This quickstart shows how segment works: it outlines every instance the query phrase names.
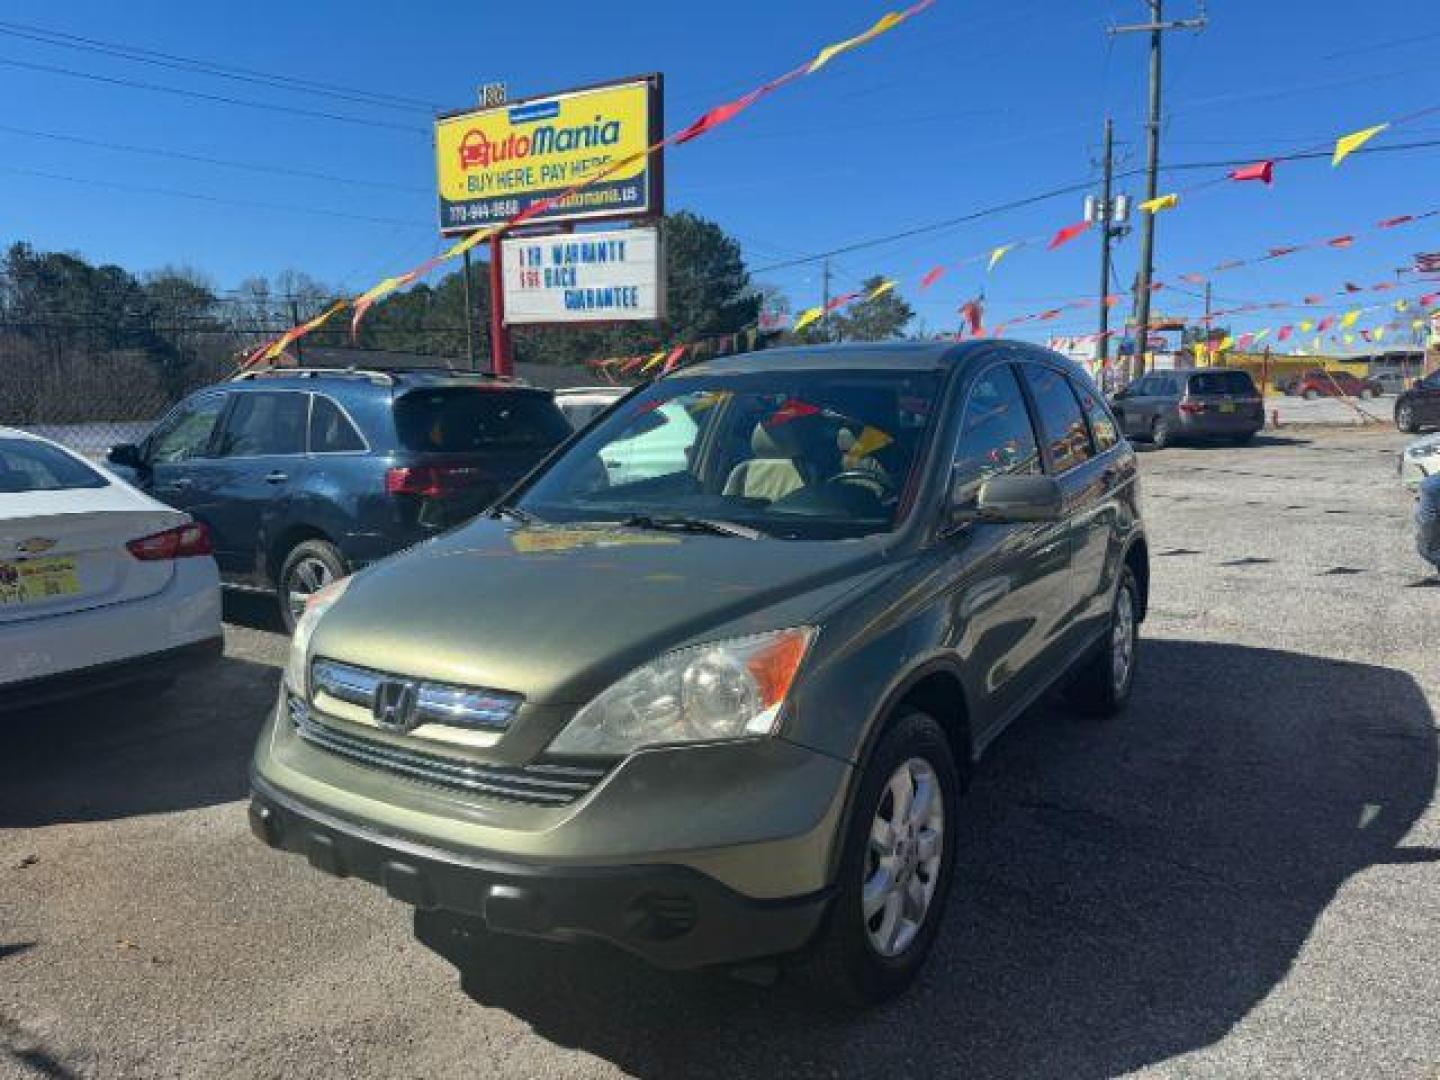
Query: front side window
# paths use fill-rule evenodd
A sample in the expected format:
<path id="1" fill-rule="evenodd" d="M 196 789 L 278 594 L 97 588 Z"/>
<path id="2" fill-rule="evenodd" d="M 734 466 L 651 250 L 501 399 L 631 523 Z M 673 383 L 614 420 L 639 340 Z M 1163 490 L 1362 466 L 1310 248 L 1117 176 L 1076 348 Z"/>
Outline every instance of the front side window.
<path id="1" fill-rule="evenodd" d="M 174 463 L 206 455 L 218 420 L 226 401 L 222 395 L 212 395 L 183 406 L 167 419 L 151 438 L 148 456 L 150 463 Z"/>
<path id="2" fill-rule="evenodd" d="M 1024 373 L 1036 406 L 1039 422 L 1055 474 L 1063 474 L 1091 457 L 1092 451 L 1088 431 L 1078 402 L 1064 374 L 1046 366 L 1032 363 L 1024 365 Z"/>
<path id="3" fill-rule="evenodd" d="M 941 386 L 940 374 L 924 370 L 780 370 L 743 374 L 698 373 L 659 381 L 589 427 L 522 496 L 519 506 L 547 522 L 614 522 L 637 516 L 722 520 L 783 538 L 832 539 L 890 530 L 898 520 L 903 494 L 922 455 Z"/>
<path id="4" fill-rule="evenodd" d="M 980 486 L 992 476 L 1037 473 L 1041 471 L 1039 450 L 1024 398 L 1012 368 L 1003 364 L 992 368 L 978 378 L 971 389 L 954 458 L 952 482 L 952 499 L 957 507 L 972 503 L 978 495 Z"/>
<path id="5" fill-rule="evenodd" d="M 9 494 L 38 491 L 54 491 L 106 487 L 110 483 L 104 476 L 76 458 L 49 444 L 29 439 L 0 438 L 0 493 Z"/>
<path id="6" fill-rule="evenodd" d="M 1089 424 L 1097 454 L 1103 454 L 1119 442 L 1118 429 L 1111 414 L 1092 385 L 1080 380 L 1070 380 L 1070 384 L 1081 405 L 1082 410 Z"/>
<path id="7" fill-rule="evenodd" d="M 235 395 L 231 410 L 227 416 L 217 451 L 218 457 L 247 457 L 300 454 L 304 452 L 308 417 L 308 395 L 302 392 L 249 392 Z"/>

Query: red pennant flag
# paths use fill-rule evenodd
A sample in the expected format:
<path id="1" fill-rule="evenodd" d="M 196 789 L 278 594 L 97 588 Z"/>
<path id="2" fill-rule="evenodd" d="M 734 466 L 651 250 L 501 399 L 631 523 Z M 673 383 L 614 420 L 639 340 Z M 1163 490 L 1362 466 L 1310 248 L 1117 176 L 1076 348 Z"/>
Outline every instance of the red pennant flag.
<path id="1" fill-rule="evenodd" d="M 926 273 L 920 280 L 920 288 L 925 289 L 932 285 L 945 271 L 945 267 L 941 266 L 937 266 Z"/>
<path id="2" fill-rule="evenodd" d="M 1149 290 L 1150 292 L 1154 293 L 1159 291 L 1165 287 L 1162 282 L 1155 282 L 1150 285 Z"/>
<path id="3" fill-rule="evenodd" d="M 1057 308 L 1055 309 L 1050 309 L 1042 313 L 1038 317 L 1038 321 L 1048 321 L 1058 317 L 1061 313 L 1063 309 Z"/>
<path id="4" fill-rule="evenodd" d="M 751 105 L 770 89 L 769 85 L 756 89 L 732 101 L 712 108 L 673 138 L 676 145 L 685 143 L 728 121 Z"/>
<path id="5" fill-rule="evenodd" d="M 1335 316 L 1325 316 L 1319 323 L 1317 327 L 1317 332 L 1323 333 L 1335 323 Z"/>
<path id="6" fill-rule="evenodd" d="M 1288 339 L 1291 335 L 1293 328 L 1291 325 L 1284 325 L 1278 331 L 1277 336 L 1277 340 L 1282 342 Z"/>
<path id="7" fill-rule="evenodd" d="M 1343 287 L 1346 293 L 1358 293 L 1364 291 L 1360 286 L 1350 282 L 1346 282 Z"/>
<path id="8" fill-rule="evenodd" d="M 1392 290 L 1397 287 L 1396 283 L 1390 282 L 1382 282 L 1371 286 L 1371 291 L 1376 291 L 1383 292 Z"/>
<path id="9" fill-rule="evenodd" d="M 1347 234 L 1332 238 L 1326 241 L 1327 245 L 1336 248 L 1346 248 L 1352 245 L 1355 239 L 1353 235 Z"/>
<path id="10" fill-rule="evenodd" d="M 1267 160 L 1234 170 L 1228 174 L 1229 178 L 1236 181 L 1259 181 L 1268 186 L 1273 183 L 1274 161 Z"/>
<path id="11" fill-rule="evenodd" d="M 1240 336 L 1236 343 L 1237 348 L 1242 351 L 1248 349 L 1254 338 L 1254 333 L 1245 333 Z"/>
<path id="12" fill-rule="evenodd" d="M 1433 292 L 1420 296 L 1417 303 L 1421 307 L 1427 307 L 1434 303 L 1438 299 L 1440 299 L 1440 292 Z"/>
<path id="13" fill-rule="evenodd" d="M 686 351 L 686 346 L 682 345 L 676 347 L 670 352 L 662 368 L 662 374 L 669 373 L 683 357 Z"/>
<path id="14" fill-rule="evenodd" d="M 1324 301 L 1324 296 L 1317 294 L 1308 295 L 1303 298 L 1303 303 L 1308 306 L 1321 305 Z"/>
<path id="15" fill-rule="evenodd" d="M 1415 220 L 1414 215 L 1403 215 L 1385 219 L 1376 224 L 1378 228 L 1386 229 L 1410 222 Z"/>
<path id="16" fill-rule="evenodd" d="M 1088 221 L 1083 221 L 1058 230 L 1047 246 L 1051 250 L 1058 248 L 1086 231 L 1092 224 Z"/>
<path id="17" fill-rule="evenodd" d="M 960 313 L 967 323 L 972 336 L 982 336 L 983 306 L 979 300 L 971 300 L 965 302 L 960 309 Z"/>
<path id="18" fill-rule="evenodd" d="M 1273 259 L 1282 257 L 1293 253 L 1301 249 L 1297 246 L 1287 246 L 1283 247 L 1269 248 L 1268 257 Z"/>
<path id="19" fill-rule="evenodd" d="M 832 311 L 852 301 L 861 294 L 857 292 L 851 292 L 839 296 L 832 299 L 826 306 L 825 311 Z"/>
<path id="20" fill-rule="evenodd" d="M 1117 294 L 1111 294 L 1105 296 L 1102 301 L 1107 308 L 1114 306 L 1122 300 L 1121 296 Z"/>
<path id="21" fill-rule="evenodd" d="M 1206 280 L 1205 275 L 1198 273 L 1188 273 L 1180 275 L 1182 280 L 1192 284 L 1201 285 L 1205 284 Z"/>
<path id="22" fill-rule="evenodd" d="M 777 427 L 787 422 L 804 417 L 818 414 L 821 410 L 816 406 L 794 398 L 789 398 L 769 418 L 764 421 L 764 426 L 768 428 Z"/>

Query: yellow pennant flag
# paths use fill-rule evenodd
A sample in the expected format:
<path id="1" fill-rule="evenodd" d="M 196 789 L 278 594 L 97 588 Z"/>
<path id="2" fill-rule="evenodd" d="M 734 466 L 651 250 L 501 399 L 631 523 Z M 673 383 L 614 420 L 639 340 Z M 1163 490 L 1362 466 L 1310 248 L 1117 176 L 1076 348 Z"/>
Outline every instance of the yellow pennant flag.
<path id="1" fill-rule="evenodd" d="M 638 369 L 642 373 L 649 370 L 659 364 L 667 355 L 665 350 L 661 350 L 656 353 Z"/>
<path id="2" fill-rule="evenodd" d="M 818 320 L 824 313 L 823 307 L 812 307 L 801 312 L 794 323 L 793 332 L 797 333 Z"/>
<path id="3" fill-rule="evenodd" d="M 1302 320 L 1299 324 L 1300 331 L 1308 334 L 1313 328 L 1314 323 L 1310 320 Z"/>
<path id="4" fill-rule="evenodd" d="M 1410 303 L 1405 299 L 1400 299 L 1395 302 L 1394 308 L 1398 312 L 1402 312 L 1408 309 Z"/>
<path id="5" fill-rule="evenodd" d="M 851 38 L 832 44 L 822 49 L 806 70 L 806 75 L 813 74 L 835 57 L 873 39 L 903 21 L 905 14 L 890 12 L 884 15 L 868 30 Z"/>
<path id="6" fill-rule="evenodd" d="M 1336 140 L 1332 161 L 1332 167 L 1337 166 L 1348 156 L 1371 139 L 1385 130 L 1389 127 L 1389 123 L 1384 123 L 1360 130 L 1340 137 Z"/>
<path id="7" fill-rule="evenodd" d="M 876 427 L 867 425 L 856 438 L 850 449 L 844 453 L 843 462 L 846 468 L 855 468 L 867 457 L 894 441 L 889 434 Z"/>
<path id="8" fill-rule="evenodd" d="M 1015 247 L 1015 244 L 1007 244 L 996 247 L 991 251 L 987 268 L 987 272 L 992 271 L 998 262 L 1009 252 Z"/>
<path id="9" fill-rule="evenodd" d="M 1347 328 L 1353 326 L 1361 315 L 1361 309 L 1352 309 L 1344 314 L 1341 319 L 1339 324 L 1341 328 Z"/>
<path id="10" fill-rule="evenodd" d="M 882 282 L 873 289 L 865 299 L 867 301 L 872 301 L 892 290 L 896 287 L 896 280 L 887 280 Z"/>
<path id="11" fill-rule="evenodd" d="M 483 241 L 489 239 L 502 229 L 498 226 L 493 228 L 479 230 L 463 238 L 454 244 L 443 253 L 442 258 L 447 259 L 456 257 L 471 249 Z"/>
<path id="12" fill-rule="evenodd" d="M 1222 339 L 1215 348 L 1216 353 L 1225 351 L 1233 347 L 1234 343 L 1233 337 L 1227 334 Z"/>
<path id="13" fill-rule="evenodd" d="M 1424 319 L 1414 319 L 1411 323 L 1412 330 L 1419 330 L 1423 328 L 1424 324 Z"/>
<path id="14" fill-rule="evenodd" d="M 1178 193 L 1170 193 L 1140 202 L 1137 207 L 1142 211 L 1154 214 L 1164 210 L 1171 209 L 1178 205 L 1179 198 Z"/>

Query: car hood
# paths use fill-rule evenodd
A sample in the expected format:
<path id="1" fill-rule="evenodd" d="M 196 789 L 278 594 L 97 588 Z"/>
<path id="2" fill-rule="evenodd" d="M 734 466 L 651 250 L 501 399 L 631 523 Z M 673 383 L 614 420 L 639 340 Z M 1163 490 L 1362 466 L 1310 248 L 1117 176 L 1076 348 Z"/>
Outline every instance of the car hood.
<path id="1" fill-rule="evenodd" d="M 363 571 L 315 629 L 311 653 L 382 671 L 518 693 L 535 703 L 580 703 L 650 658 L 685 645 L 810 622 L 884 562 L 887 537 L 821 542 L 750 539 L 590 525 L 531 526 L 491 519 L 482 519 Z"/>
<path id="2" fill-rule="evenodd" d="M 1432 448 L 1440 445 L 1440 432 L 1424 436 L 1409 443 L 1404 448 L 1403 453 L 1407 456 L 1425 456 L 1432 452 Z"/>

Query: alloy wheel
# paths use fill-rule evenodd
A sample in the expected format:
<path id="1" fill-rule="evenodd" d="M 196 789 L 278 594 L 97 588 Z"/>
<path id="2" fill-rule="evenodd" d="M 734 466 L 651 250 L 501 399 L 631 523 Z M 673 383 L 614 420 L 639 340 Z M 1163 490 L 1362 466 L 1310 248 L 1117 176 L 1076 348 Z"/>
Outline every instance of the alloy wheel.
<path id="1" fill-rule="evenodd" d="M 1133 667 L 1135 648 L 1135 624 L 1133 595 L 1128 585 L 1124 585 L 1118 590 L 1112 626 L 1111 655 L 1113 684 L 1117 694 L 1124 694 Z"/>
<path id="2" fill-rule="evenodd" d="M 940 878 L 943 854 L 944 806 L 937 773 L 928 761 L 913 756 L 894 770 L 883 792 L 872 822 L 863 873 L 862 914 L 869 943 L 880 956 L 895 957 L 907 950 L 924 924 Z"/>
<path id="3" fill-rule="evenodd" d="M 298 621 L 303 615 L 310 596 L 334 580 L 334 575 L 329 567 L 320 558 L 306 557 L 296 562 L 291 569 L 286 582 L 286 595 L 289 608 L 294 620 Z"/>

